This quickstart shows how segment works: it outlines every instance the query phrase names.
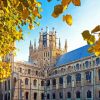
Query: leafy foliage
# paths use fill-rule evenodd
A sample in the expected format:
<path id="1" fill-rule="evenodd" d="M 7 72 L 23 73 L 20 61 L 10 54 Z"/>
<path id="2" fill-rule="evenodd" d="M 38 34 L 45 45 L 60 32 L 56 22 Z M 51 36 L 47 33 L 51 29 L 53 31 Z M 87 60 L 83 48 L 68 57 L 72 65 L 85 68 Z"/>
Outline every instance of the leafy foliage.
<path id="1" fill-rule="evenodd" d="M 86 39 L 87 43 L 91 45 L 95 43 L 95 36 L 90 34 L 88 30 L 87 30 L 83 32 L 82 35 L 85 41 Z"/>
<path id="2" fill-rule="evenodd" d="M 4 62 L 0 62 L 0 82 L 2 82 L 6 79 L 11 75 L 11 67 L 10 63 Z"/>
<path id="3" fill-rule="evenodd" d="M 66 16 L 63 16 L 63 21 L 67 21 L 65 22 L 69 25 L 72 25 L 72 16 L 67 14 Z"/>
<path id="4" fill-rule="evenodd" d="M 100 25 L 96 26 L 91 32 L 91 33 L 87 30 L 86 30 L 82 33 L 83 39 L 87 41 L 87 43 L 91 45 L 91 47 L 87 50 L 91 53 L 93 53 L 97 56 L 100 56 L 100 32 L 99 34 L 100 30 Z M 96 41 L 95 36 L 96 32 L 98 35 L 98 39 Z M 93 34 L 95 35 L 92 35 Z"/>
<path id="5" fill-rule="evenodd" d="M 41 10 L 42 11 L 41 7 L 41 3 L 36 0 L 0 0 L 0 59 L 1 57 L 0 64 L 0 76 L 1 74 L 0 78 L 1 80 L 1 77 L 4 78 L 9 76 L 10 75 L 3 77 L 2 72 L 3 72 L 7 71 L 6 67 L 3 67 L 4 61 L 3 63 L 2 61 L 2 57 L 3 58 L 8 54 L 14 50 L 15 50 L 15 46 L 14 43 L 16 40 L 20 40 L 24 38 L 23 37 L 22 31 L 23 31 L 21 27 L 27 24 L 29 29 L 32 29 L 36 26 L 34 25 L 39 25 L 37 21 L 36 20 L 36 19 L 40 19 L 43 17 L 40 14 Z M 8 65 L 4 65 L 5 66 L 6 66 Z"/>
<path id="6" fill-rule="evenodd" d="M 70 4 L 71 3 L 72 3 L 76 6 L 80 6 L 81 4 L 80 0 L 61 0 L 61 4 L 59 4 L 55 6 L 54 5 L 54 10 L 52 14 L 53 17 L 56 18 L 60 15 L 66 10 L 67 10 L 67 9 Z M 71 26 L 73 21 L 72 18 L 72 16 L 68 14 L 67 14 L 63 16 L 63 21 L 64 21 L 69 25 Z M 48 2 L 49 2 L 53 0 L 48 0 Z"/>

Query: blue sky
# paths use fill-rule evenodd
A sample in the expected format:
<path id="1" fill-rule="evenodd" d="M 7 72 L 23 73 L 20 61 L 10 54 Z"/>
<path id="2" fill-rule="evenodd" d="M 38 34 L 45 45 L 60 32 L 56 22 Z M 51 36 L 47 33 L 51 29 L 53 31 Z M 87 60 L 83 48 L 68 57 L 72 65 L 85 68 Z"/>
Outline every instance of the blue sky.
<path id="1" fill-rule="evenodd" d="M 60 3 L 61 2 L 56 2 L 56 0 L 52 0 L 52 2 L 48 3 L 47 0 L 38 0 L 42 2 L 43 13 L 42 11 L 41 15 L 42 13 L 42 19 L 37 21 L 41 22 L 40 23 L 40 26 L 35 27 L 35 29 L 31 30 L 32 31 L 28 30 L 27 26 L 23 27 L 24 38 L 23 42 L 22 39 L 20 42 L 16 42 L 16 47 L 18 48 L 17 53 L 16 57 L 15 55 L 15 60 L 18 61 L 22 60 L 26 61 L 28 60 L 29 50 L 29 46 L 30 40 L 31 40 L 33 44 L 35 39 L 37 40 L 37 44 L 38 46 L 39 33 L 43 27 L 44 31 L 47 25 L 49 27 L 49 31 L 50 29 L 51 31 L 53 26 L 57 32 L 57 36 L 60 37 L 61 41 L 62 49 L 64 46 L 65 39 L 67 39 L 68 45 L 68 51 L 74 50 L 75 49 L 86 44 L 86 43 L 83 39 L 81 35 L 82 31 L 86 30 L 87 29 L 92 30 L 95 26 L 100 24 L 100 0 L 81 0 L 81 6 L 79 7 L 75 7 L 72 3 L 69 7 L 68 10 L 64 11 L 66 12 L 60 16 L 56 19 L 51 16 L 53 9 L 53 8 L 55 5 Z M 73 17 L 73 24 L 72 26 L 68 26 L 65 22 L 62 21 L 62 16 L 66 14 L 71 14 Z M 30 32 L 30 34 L 27 33 Z"/>

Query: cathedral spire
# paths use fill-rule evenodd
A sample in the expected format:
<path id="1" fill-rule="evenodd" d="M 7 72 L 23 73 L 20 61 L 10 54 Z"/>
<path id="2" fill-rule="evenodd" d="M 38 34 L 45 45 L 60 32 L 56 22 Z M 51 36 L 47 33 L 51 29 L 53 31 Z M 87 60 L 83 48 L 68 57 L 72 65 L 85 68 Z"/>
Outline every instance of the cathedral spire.
<path id="1" fill-rule="evenodd" d="M 30 44 L 29 48 L 32 49 L 33 49 L 33 46 L 30 39 Z"/>
<path id="2" fill-rule="evenodd" d="M 49 33 L 49 29 L 47 25 L 46 28 L 46 33 Z"/>
<path id="3" fill-rule="evenodd" d="M 43 28 L 41 28 L 41 32 L 39 33 L 43 33 Z"/>
<path id="4" fill-rule="evenodd" d="M 30 48 L 32 46 L 31 41 L 30 39 Z"/>
<path id="5" fill-rule="evenodd" d="M 53 26 L 52 30 L 54 34 L 55 32 L 55 28 Z"/>
<path id="6" fill-rule="evenodd" d="M 34 41 L 34 48 L 36 51 L 36 38 Z"/>
<path id="7" fill-rule="evenodd" d="M 53 34 L 56 35 L 56 32 L 54 26 L 52 29 Z"/>
<path id="8" fill-rule="evenodd" d="M 67 53 L 67 40 L 65 40 L 65 50 Z"/>
<path id="9" fill-rule="evenodd" d="M 60 38 L 59 39 L 59 49 L 61 49 L 61 45 Z"/>

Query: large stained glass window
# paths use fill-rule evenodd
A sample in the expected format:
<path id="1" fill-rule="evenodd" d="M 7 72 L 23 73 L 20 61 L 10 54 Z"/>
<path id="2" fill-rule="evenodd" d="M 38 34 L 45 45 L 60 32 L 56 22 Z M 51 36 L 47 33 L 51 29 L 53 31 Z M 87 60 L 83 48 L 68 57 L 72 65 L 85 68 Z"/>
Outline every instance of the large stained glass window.
<path id="1" fill-rule="evenodd" d="M 44 34 L 43 37 L 43 46 L 46 47 L 47 47 L 47 34 Z"/>

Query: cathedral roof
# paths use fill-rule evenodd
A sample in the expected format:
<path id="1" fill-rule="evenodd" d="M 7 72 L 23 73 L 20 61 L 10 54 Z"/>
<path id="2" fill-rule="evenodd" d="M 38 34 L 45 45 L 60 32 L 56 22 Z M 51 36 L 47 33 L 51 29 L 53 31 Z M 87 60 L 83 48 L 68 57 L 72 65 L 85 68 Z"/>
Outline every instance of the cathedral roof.
<path id="1" fill-rule="evenodd" d="M 60 57 L 59 58 L 57 61 L 55 66 L 58 67 L 62 66 L 63 65 L 76 61 L 77 61 L 83 58 L 88 57 L 94 54 L 88 53 L 88 51 L 89 45 L 85 45 L 85 46 L 79 48 L 72 51 L 68 52 L 64 54 Z"/>

